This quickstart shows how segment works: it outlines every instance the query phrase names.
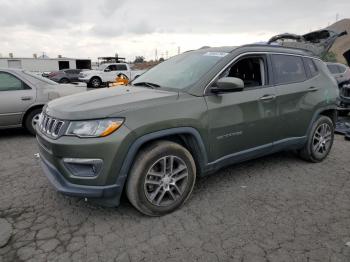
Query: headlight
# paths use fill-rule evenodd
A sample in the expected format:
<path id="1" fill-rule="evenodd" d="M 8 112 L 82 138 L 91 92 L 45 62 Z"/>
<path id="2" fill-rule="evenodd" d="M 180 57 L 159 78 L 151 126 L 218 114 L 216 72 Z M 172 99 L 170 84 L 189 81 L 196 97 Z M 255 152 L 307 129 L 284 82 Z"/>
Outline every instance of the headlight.
<path id="1" fill-rule="evenodd" d="M 77 121 L 72 121 L 69 125 L 67 131 L 66 130 L 66 135 L 71 135 L 81 137 L 104 137 L 109 135 L 118 129 L 123 123 L 123 119 L 103 119 L 99 120 Z"/>

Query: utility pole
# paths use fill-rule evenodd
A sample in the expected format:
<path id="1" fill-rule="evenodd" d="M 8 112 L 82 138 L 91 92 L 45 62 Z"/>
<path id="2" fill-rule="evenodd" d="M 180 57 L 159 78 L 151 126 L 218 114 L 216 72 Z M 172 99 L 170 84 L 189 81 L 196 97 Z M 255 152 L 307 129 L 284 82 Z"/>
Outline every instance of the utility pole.
<path id="1" fill-rule="evenodd" d="M 158 61 L 158 52 L 156 48 L 155 51 L 155 61 Z"/>
<path id="2" fill-rule="evenodd" d="M 168 50 L 166 50 L 166 59 L 168 59 Z"/>
<path id="3" fill-rule="evenodd" d="M 336 17 L 336 23 L 339 19 L 339 14 L 337 12 Z"/>
<path id="4" fill-rule="evenodd" d="M 178 56 L 180 53 L 180 46 L 178 46 L 178 51 L 177 49 Z"/>

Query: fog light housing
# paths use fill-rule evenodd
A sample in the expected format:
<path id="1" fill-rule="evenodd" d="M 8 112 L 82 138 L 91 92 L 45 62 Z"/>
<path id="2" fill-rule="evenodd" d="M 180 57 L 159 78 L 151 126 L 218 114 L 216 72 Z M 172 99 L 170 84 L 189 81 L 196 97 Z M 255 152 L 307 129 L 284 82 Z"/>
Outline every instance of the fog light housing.
<path id="1" fill-rule="evenodd" d="M 63 162 L 65 167 L 68 169 L 71 174 L 72 177 L 85 178 L 95 178 L 99 175 L 102 170 L 103 166 L 103 160 L 101 159 L 95 159 L 75 158 L 63 158 Z"/>

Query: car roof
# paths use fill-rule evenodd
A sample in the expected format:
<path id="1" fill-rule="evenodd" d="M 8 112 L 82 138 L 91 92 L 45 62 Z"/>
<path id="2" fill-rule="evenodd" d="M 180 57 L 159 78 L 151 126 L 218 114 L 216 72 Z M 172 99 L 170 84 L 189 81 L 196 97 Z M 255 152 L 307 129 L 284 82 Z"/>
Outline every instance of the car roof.
<path id="1" fill-rule="evenodd" d="M 15 72 L 23 72 L 24 70 L 23 69 L 11 68 L 0 68 L 0 71 Z"/>
<path id="2" fill-rule="evenodd" d="M 284 47 L 279 45 L 257 44 L 249 44 L 247 45 L 237 46 L 233 46 L 211 47 L 203 47 L 195 51 L 219 52 L 225 52 L 230 53 L 237 50 L 241 49 L 246 51 L 261 52 L 275 52 L 282 53 L 299 55 L 312 57 L 319 58 L 309 51 L 301 49 L 288 47 Z"/>

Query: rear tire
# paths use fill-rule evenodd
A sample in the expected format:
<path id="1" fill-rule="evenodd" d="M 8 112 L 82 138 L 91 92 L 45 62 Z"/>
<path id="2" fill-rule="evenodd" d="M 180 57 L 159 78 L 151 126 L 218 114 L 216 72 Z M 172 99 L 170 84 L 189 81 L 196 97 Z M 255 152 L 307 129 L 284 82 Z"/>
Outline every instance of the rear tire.
<path id="1" fill-rule="evenodd" d="M 126 185 L 126 193 L 128 198 L 132 205 L 142 213 L 151 216 L 161 216 L 172 212 L 182 206 L 189 197 L 193 189 L 196 178 L 196 167 L 193 158 L 188 150 L 176 143 L 168 141 L 158 141 L 151 144 L 140 151 L 136 157 Z"/>
<path id="2" fill-rule="evenodd" d="M 307 142 L 304 146 L 299 152 L 300 157 L 305 160 L 311 162 L 315 163 L 323 161 L 328 155 L 332 147 L 334 139 L 334 125 L 332 121 L 329 117 L 320 115 L 317 119 L 313 124 L 311 131 L 308 137 Z"/>
<path id="3" fill-rule="evenodd" d="M 63 84 L 71 83 L 70 82 L 70 80 L 66 78 L 62 78 L 59 82 Z"/>
<path id="4" fill-rule="evenodd" d="M 31 135 L 35 136 L 36 134 L 35 128 L 38 123 L 40 114 L 41 114 L 42 110 L 41 108 L 37 108 L 39 109 L 35 109 L 29 112 L 26 117 L 24 122 L 24 126 Z"/>

